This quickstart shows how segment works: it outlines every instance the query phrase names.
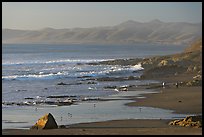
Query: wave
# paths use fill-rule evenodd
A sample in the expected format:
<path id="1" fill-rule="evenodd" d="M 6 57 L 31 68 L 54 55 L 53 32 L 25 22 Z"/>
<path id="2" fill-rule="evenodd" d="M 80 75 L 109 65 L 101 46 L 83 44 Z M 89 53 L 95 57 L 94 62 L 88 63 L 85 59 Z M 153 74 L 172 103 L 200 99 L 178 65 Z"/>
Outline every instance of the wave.
<path id="1" fill-rule="evenodd" d="M 69 62 L 78 63 L 82 62 L 85 63 L 94 62 L 98 62 L 110 60 L 114 60 L 112 59 L 67 59 L 65 60 L 54 60 L 45 62 L 46 64 L 53 63 L 64 63 Z"/>
<path id="2" fill-rule="evenodd" d="M 120 65 L 113 66 L 107 69 L 103 72 L 100 73 L 113 74 L 120 74 L 128 72 L 139 71 L 145 69 L 140 65 L 142 64 L 137 64 L 139 65 L 129 66 L 131 65 L 127 66 L 118 66 Z"/>
<path id="3" fill-rule="evenodd" d="M 141 64 L 136 64 L 138 65 L 130 66 L 131 65 L 127 66 L 114 65 L 101 66 L 103 67 L 102 69 L 98 71 L 94 70 L 89 71 L 85 71 L 78 73 L 82 76 L 89 76 L 93 77 L 98 76 L 113 75 L 131 73 L 136 71 L 140 71 L 144 69 Z"/>
<path id="4" fill-rule="evenodd" d="M 77 67 L 67 67 L 64 69 L 63 67 L 63 71 L 60 67 L 61 70 L 58 70 L 58 68 L 51 68 L 54 70 L 49 69 L 50 70 L 53 72 L 44 72 L 46 71 L 43 69 L 36 73 L 28 72 L 28 75 L 26 70 L 26 75 L 23 71 L 24 74 L 12 75 L 6 76 L 2 76 L 2 80 L 25 80 L 44 79 L 48 79 L 67 78 L 78 78 L 86 76 L 93 77 L 100 77 L 114 75 L 112 76 L 119 75 L 127 75 L 133 73 L 131 72 L 139 71 L 145 69 L 140 65 L 142 64 L 136 64 L 138 65 L 130 66 L 111 65 L 89 66 L 89 65 Z M 54 72 L 52 71 L 56 71 Z"/>
<path id="5" fill-rule="evenodd" d="M 137 64 L 133 66 L 132 67 L 137 70 L 143 70 L 144 69 L 141 64 L 140 62 L 139 64 Z"/>
<path id="6" fill-rule="evenodd" d="M 17 80 L 15 79 L 21 80 L 34 79 L 38 78 L 45 79 L 56 79 L 54 78 L 59 77 L 64 75 L 68 75 L 68 73 L 66 72 L 61 72 L 53 73 L 45 74 L 42 72 L 41 72 L 38 74 L 21 75 L 17 75 L 7 76 L 2 76 L 2 80 Z"/>
<path id="7" fill-rule="evenodd" d="M 64 63 L 83 63 L 98 62 L 111 60 L 115 60 L 113 59 L 59 59 L 61 60 L 56 60 L 40 61 L 35 61 L 19 62 L 3 62 L 2 64 L 3 66 L 18 65 L 30 65 L 35 64 L 33 65 L 40 64 L 49 64 Z"/>

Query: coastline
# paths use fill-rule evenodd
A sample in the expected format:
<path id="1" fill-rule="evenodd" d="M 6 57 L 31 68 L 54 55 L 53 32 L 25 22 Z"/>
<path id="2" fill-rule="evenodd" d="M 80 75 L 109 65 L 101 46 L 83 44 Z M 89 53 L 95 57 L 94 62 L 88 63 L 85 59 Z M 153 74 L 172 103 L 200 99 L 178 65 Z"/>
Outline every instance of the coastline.
<path id="1" fill-rule="evenodd" d="M 187 116 L 198 115 L 202 115 L 202 65 L 201 67 L 202 61 L 202 51 L 200 47 L 202 47 L 202 43 L 196 45 L 199 46 L 199 51 L 196 49 L 192 52 L 185 52 L 178 54 L 166 56 L 158 56 L 150 58 L 142 59 L 123 59 L 110 61 L 106 61 L 98 63 L 90 63 L 90 65 L 104 64 L 109 65 L 109 64 L 118 65 L 136 65 L 141 63 L 144 68 L 146 69 L 143 74 L 140 78 L 142 80 L 156 80 L 160 82 L 156 85 L 142 85 L 134 87 L 126 87 L 125 91 L 129 91 L 129 89 L 136 92 L 139 89 L 152 89 L 158 92 L 156 93 L 151 93 L 143 95 L 146 98 L 138 98 L 134 96 L 127 97 L 134 102 L 123 104 L 133 108 L 139 106 L 159 108 L 167 109 L 175 111 L 173 113 L 181 114 L 185 114 Z M 61 128 L 50 130 L 34 130 L 12 129 L 3 129 L 1 134 L 10 135 L 55 135 L 121 135 L 125 134 L 138 135 L 202 135 L 202 127 L 200 128 L 186 127 L 174 126 L 167 124 L 174 119 L 125 119 L 121 120 L 116 120 L 97 122 L 88 123 L 84 123 L 69 125 L 65 125 L 65 128 Z M 165 87 L 161 87 L 163 82 L 166 83 Z M 112 81 L 117 79 L 109 79 L 102 79 Z M 129 80 L 123 78 L 121 80 Z M 178 88 L 176 85 L 177 82 Z M 201 121 L 202 124 L 202 118 Z"/>
<path id="2" fill-rule="evenodd" d="M 177 89 L 176 86 L 172 84 L 174 84 L 178 81 L 189 80 L 191 80 L 192 76 L 190 75 L 182 75 L 178 76 L 174 76 L 166 78 L 157 78 L 157 80 L 162 81 L 160 82 L 164 81 L 167 83 L 167 87 L 166 88 L 162 88 L 156 89 L 160 92 L 156 93 L 153 93 L 142 95 L 146 97 L 145 99 L 135 99 L 138 101 L 126 104 L 126 105 L 131 106 L 143 106 L 156 107 L 165 109 L 169 109 L 174 110 L 174 113 L 185 114 L 202 114 L 202 86 L 189 86 L 191 87 L 183 86 L 179 86 Z"/>
<path id="3" fill-rule="evenodd" d="M 163 119 L 156 120 L 150 119 L 124 119 L 122 120 L 115 120 L 98 122 L 84 123 L 70 125 L 66 125 L 66 128 L 55 129 L 51 130 L 41 130 L 37 131 L 35 130 L 13 129 L 3 129 L 1 134 L 18 135 L 33 135 L 31 134 L 40 135 L 51 135 L 49 134 L 56 135 L 83 135 L 87 134 L 98 135 L 109 135 L 113 134 L 118 135 L 126 134 L 145 135 L 202 135 L 202 128 L 190 128 L 174 126 L 169 126 L 168 124 L 172 119 L 167 120 Z M 154 107 L 166 109 L 170 109 L 175 111 L 175 113 L 180 113 L 189 115 L 196 114 L 202 114 L 202 87 L 198 86 L 192 87 L 182 87 L 176 88 L 175 86 L 171 86 L 167 88 L 158 88 L 154 90 L 163 92 L 151 93 L 143 95 L 147 98 L 136 99 L 136 101 L 126 104 L 124 104 L 134 108 L 134 106 L 141 106 Z M 183 79 L 188 80 L 193 76 L 185 75 L 180 75 L 182 76 L 163 78 L 157 78 L 157 80 L 165 82 L 170 83 Z M 134 100 L 134 96 L 129 98 Z M 136 87 L 135 91 L 138 89 Z"/>
<path id="4" fill-rule="evenodd" d="M 11 129 L 4 130 L 1 132 L 5 135 L 202 135 L 202 128 L 194 128 L 176 127 L 168 126 L 168 120 L 137 120 L 132 119 L 128 120 L 117 120 L 101 122 L 85 123 L 78 124 L 73 126 L 74 127 L 69 127 L 65 129 L 42 130 L 31 130 Z M 125 125 L 130 125 L 126 128 Z M 122 128 L 121 126 L 117 125 L 122 125 Z"/>

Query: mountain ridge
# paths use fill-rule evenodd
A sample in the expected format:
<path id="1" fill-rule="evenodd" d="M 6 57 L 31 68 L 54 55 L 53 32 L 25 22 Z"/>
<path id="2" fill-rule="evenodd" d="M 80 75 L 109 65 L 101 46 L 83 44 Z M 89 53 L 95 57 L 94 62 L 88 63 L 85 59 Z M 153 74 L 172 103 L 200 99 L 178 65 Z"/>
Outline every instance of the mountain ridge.
<path id="1" fill-rule="evenodd" d="M 157 19 L 147 22 L 140 22 L 132 20 L 126 21 L 114 26 L 110 26 L 87 28 L 73 28 L 57 29 L 48 27 L 38 30 L 26 30 L 6 29 L 2 29 L 2 43 L 10 43 L 21 44 L 25 43 L 36 44 L 77 44 L 120 44 L 124 44 L 147 43 L 171 44 L 185 44 L 190 42 L 194 40 L 198 37 L 202 37 L 202 24 L 200 23 L 192 24 L 194 23 L 180 22 L 163 22 Z"/>

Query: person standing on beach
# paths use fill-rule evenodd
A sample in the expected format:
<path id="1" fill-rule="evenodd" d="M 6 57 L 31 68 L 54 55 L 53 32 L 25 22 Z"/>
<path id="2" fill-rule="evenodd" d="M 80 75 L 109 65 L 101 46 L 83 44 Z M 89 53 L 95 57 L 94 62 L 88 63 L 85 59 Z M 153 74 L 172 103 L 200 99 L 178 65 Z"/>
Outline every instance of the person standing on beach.
<path id="1" fill-rule="evenodd" d="M 163 88 L 165 88 L 165 84 L 167 83 L 163 82 L 162 84 Z"/>
<path id="2" fill-rule="evenodd" d="M 178 88 L 178 82 L 176 82 L 176 88 Z"/>

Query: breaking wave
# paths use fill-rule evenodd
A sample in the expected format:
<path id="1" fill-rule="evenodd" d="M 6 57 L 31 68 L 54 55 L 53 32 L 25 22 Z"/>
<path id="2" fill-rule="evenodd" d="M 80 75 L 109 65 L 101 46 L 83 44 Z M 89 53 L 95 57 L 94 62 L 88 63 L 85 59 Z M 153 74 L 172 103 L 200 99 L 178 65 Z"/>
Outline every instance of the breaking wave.
<path id="1" fill-rule="evenodd" d="M 61 72 L 53 73 L 45 74 L 42 72 L 38 73 L 40 74 L 35 74 L 21 75 L 4 76 L 2 76 L 2 80 L 16 80 L 16 79 L 20 80 L 35 79 L 41 78 L 42 79 L 55 79 L 56 77 L 60 78 L 59 77 L 64 75 L 68 75 L 67 73 Z"/>
<path id="2" fill-rule="evenodd" d="M 58 60 L 53 60 L 39 61 L 41 60 L 37 61 L 30 61 L 22 62 L 24 61 L 16 62 L 3 62 L 2 64 L 3 66 L 18 65 L 30 65 L 45 64 L 50 64 L 65 63 L 85 63 L 94 62 L 98 62 L 110 60 L 115 60 L 113 59 L 60 59 Z"/>

